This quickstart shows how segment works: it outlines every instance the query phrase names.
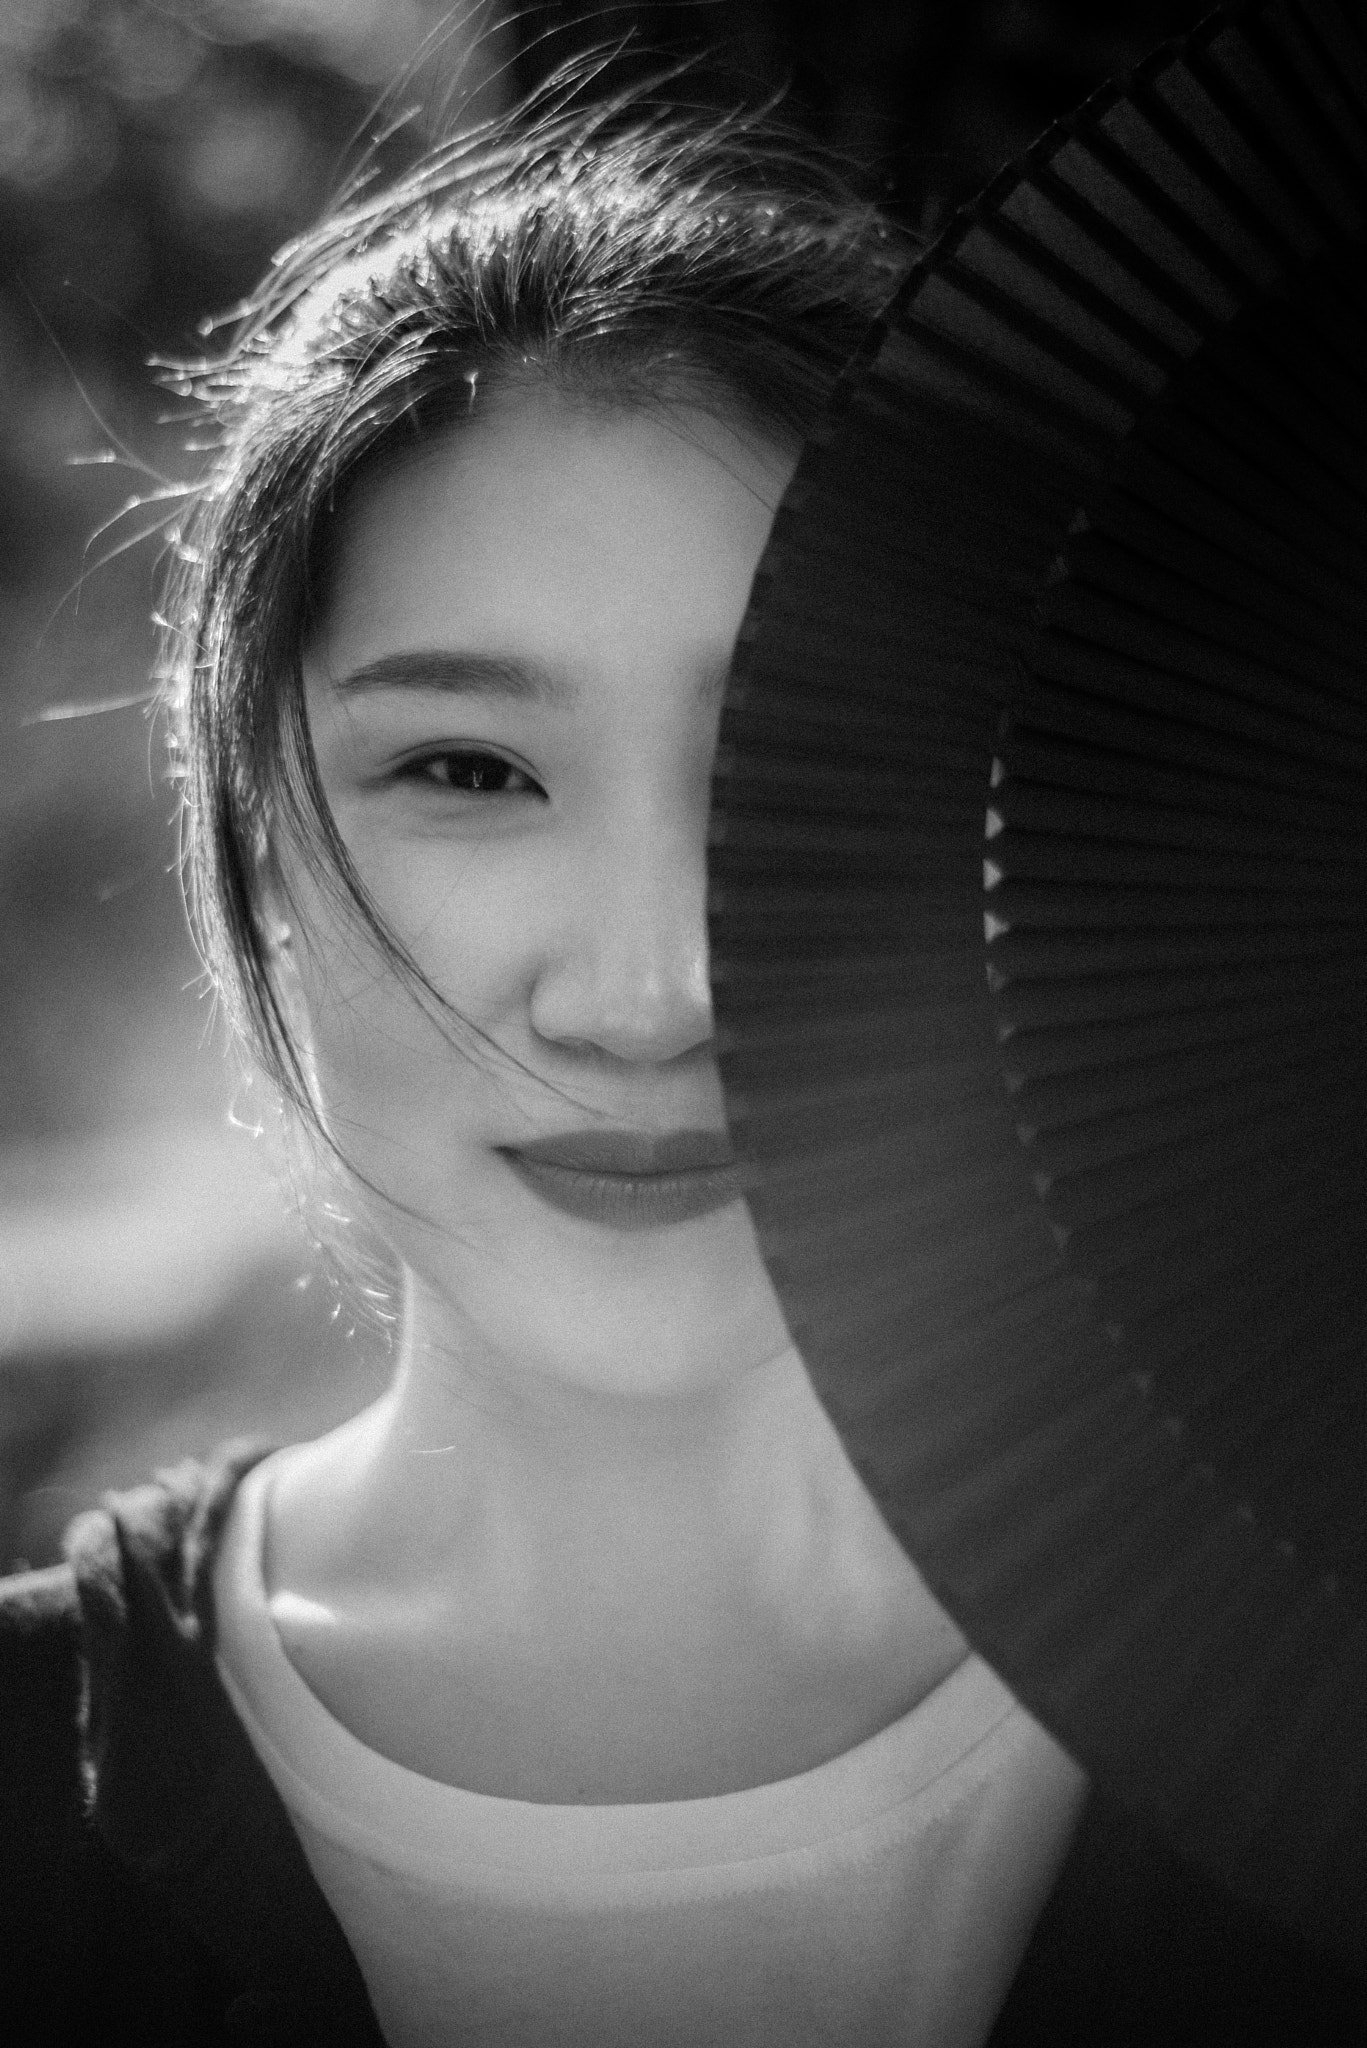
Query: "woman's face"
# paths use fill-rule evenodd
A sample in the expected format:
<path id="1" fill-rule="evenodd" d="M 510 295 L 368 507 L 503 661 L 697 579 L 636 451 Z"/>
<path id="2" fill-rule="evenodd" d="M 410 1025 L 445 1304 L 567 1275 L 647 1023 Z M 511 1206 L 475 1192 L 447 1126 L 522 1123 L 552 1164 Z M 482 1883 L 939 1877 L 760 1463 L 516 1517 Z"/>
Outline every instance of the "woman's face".
<path id="1" fill-rule="evenodd" d="M 698 1391 L 776 1356 L 789 1341 L 741 1199 L 691 1213 L 569 1213 L 557 1197 L 585 1184 L 529 1172 L 516 1148 L 580 1132 L 725 1134 L 709 989 L 706 914 L 708 797 L 723 683 L 754 573 L 796 454 L 690 408 L 656 414 L 575 410 L 541 388 L 502 394 L 464 429 L 433 441 L 359 487 L 341 517 L 322 621 L 303 661 L 309 717 L 324 789 L 343 839 L 381 914 L 436 988 L 519 1066 L 463 1047 L 460 1026 L 440 1023 L 298 861 L 285 864 L 300 933 L 293 955 L 323 1113 L 344 1156 L 389 1201 L 369 1207 L 410 1268 L 426 1320 L 464 1366 L 507 1386 L 510 1374 L 610 1393 Z"/>

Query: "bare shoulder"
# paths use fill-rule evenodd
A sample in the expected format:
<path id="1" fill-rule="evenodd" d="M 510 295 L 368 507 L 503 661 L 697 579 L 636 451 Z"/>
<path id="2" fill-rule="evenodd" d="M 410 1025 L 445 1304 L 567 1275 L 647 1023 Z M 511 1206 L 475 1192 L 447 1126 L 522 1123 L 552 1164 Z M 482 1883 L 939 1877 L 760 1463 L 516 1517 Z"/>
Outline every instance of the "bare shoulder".
<path id="1" fill-rule="evenodd" d="M 268 1599 L 282 1592 L 334 1603 L 345 1598 L 352 1583 L 367 1574 L 367 1548 L 365 1530 L 366 1474 L 373 1461 L 375 1440 L 383 1425 L 378 1403 L 319 1438 L 288 1447 L 274 1456 L 264 1477 L 268 1487 L 262 1567 Z"/>

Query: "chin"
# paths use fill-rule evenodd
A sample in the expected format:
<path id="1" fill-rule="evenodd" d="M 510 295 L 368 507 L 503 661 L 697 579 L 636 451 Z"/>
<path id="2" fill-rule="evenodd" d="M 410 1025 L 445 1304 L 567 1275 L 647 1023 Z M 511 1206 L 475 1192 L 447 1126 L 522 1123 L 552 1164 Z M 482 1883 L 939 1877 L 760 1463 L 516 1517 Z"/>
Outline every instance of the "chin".
<path id="1" fill-rule="evenodd" d="M 644 1254 L 638 1237 L 609 1254 L 560 1241 L 505 1245 L 461 1260 L 459 1272 L 435 1271 L 420 1254 L 412 1262 L 424 1290 L 423 1323 L 430 1329 L 446 1324 L 453 1353 L 484 1352 L 493 1372 L 525 1373 L 538 1381 L 614 1399 L 675 1398 L 700 1394 L 734 1382 L 790 1345 L 791 1339 L 750 1234 L 748 1212 L 742 1212 L 743 1230 L 727 1229 L 720 1213 L 667 1233 L 674 1242 Z"/>
<path id="2" fill-rule="evenodd" d="M 540 1381 L 616 1399 L 678 1397 L 716 1389 L 792 1344 L 759 1251 L 749 1210 L 742 1198 L 660 1228 L 619 1230 L 559 1212 L 542 1202 L 490 1155 L 493 1173 L 476 1170 L 439 1190 L 433 1173 L 407 1173 L 408 1186 L 388 1184 L 392 1203 L 382 1217 L 373 1198 L 367 1205 L 417 1284 L 421 1300 L 410 1298 L 408 1320 L 417 1312 L 424 1340 L 456 1358 L 486 1354 L 491 1372 L 524 1371 Z"/>

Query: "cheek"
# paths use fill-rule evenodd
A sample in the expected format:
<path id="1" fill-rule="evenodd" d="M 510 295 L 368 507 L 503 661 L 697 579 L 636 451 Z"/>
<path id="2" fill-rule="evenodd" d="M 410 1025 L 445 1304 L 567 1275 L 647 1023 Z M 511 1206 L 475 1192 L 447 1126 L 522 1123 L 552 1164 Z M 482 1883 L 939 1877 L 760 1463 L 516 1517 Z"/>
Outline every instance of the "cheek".
<path id="1" fill-rule="evenodd" d="M 297 951 L 298 990 L 324 1115 L 344 1121 L 363 1119 L 372 1140 L 388 1134 L 409 1148 L 424 1121 L 448 1125 L 499 1084 L 496 1059 L 481 1034 L 514 1051 L 534 978 L 535 945 L 527 939 L 545 895 L 544 881 L 505 858 L 494 861 L 482 848 L 411 845 L 379 853 L 348 835 L 356 865 L 382 917 L 420 972 L 451 1008 L 446 1012 L 383 953 L 355 913 L 335 904 L 306 879 L 295 893 L 304 940 Z"/>
<path id="2" fill-rule="evenodd" d="M 350 828 L 344 810 L 338 819 L 358 873 L 384 922 L 419 968 L 464 1012 L 504 1007 L 510 989 L 524 981 L 537 943 L 535 933 L 544 908 L 549 862 L 543 847 L 519 845 L 492 832 L 483 843 L 478 837 L 401 836 Z"/>

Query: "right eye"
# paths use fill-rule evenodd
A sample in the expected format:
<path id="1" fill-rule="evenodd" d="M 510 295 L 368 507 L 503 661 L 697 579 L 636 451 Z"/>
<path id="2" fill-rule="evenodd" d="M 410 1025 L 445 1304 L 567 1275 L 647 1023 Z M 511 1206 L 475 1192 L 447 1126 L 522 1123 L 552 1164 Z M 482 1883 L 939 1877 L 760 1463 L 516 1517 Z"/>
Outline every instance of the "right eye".
<path id="1" fill-rule="evenodd" d="M 398 773 L 401 779 L 419 782 L 465 795 L 545 795 L 526 773 L 500 756 L 484 750 L 445 748 L 415 758 L 403 764 Z"/>

